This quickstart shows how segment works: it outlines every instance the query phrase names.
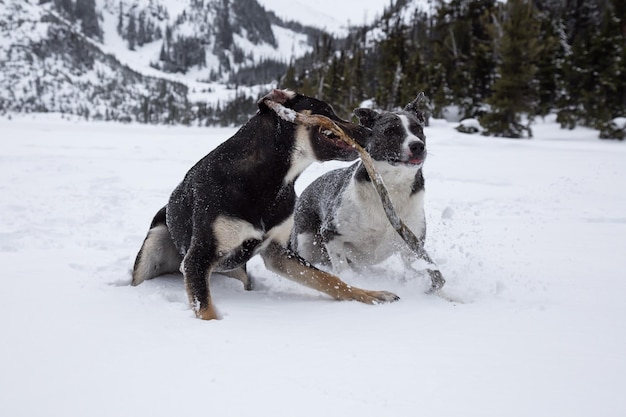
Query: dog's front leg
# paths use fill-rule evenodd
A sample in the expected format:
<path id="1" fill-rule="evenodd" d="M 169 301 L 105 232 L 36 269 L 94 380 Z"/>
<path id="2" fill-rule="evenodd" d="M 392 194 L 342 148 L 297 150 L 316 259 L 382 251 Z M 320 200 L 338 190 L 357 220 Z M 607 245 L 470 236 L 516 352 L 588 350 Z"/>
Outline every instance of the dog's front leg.
<path id="1" fill-rule="evenodd" d="M 341 243 L 330 242 L 323 245 L 332 266 L 332 269 L 335 274 L 339 274 L 349 269 L 348 259 L 345 254 L 345 250 Z"/>
<path id="2" fill-rule="evenodd" d="M 336 276 L 320 270 L 316 268 L 307 261 L 277 242 L 272 241 L 268 246 L 261 254 L 267 268 L 283 276 L 326 294 L 338 300 L 354 300 L 370 304 L 395 301 L 400 298 L 394 294 L 386 291 L 374 291 L 366 290 L 351 286 L 344 282 Z"/>
<path id="3" fill-rule="evenodd" d="M 184 258 L 181 267 L 188 296 L 191 307 L 197 317 L 206 320 L 218 319 L 219 317 L 213 305 L 210 292 L 210 276 L 215 264 L 214 253 L 210 244 L 204 244 L 197 242 L 192 244 Z"/>
<path id="4" fill-rule="evenodd" d="M 429 292 L 435 292 L 439 290 L 443 287 L 446 282 L 438 267 L 432 260 L 429 255 L 426 251 L 424 247 L 424 242 L 422 239 L 420 242 L 420 251 L 417 256 L 422 259 L 428 263 L 431 267 L 427 268 L 427 272 L 431 280 L 431 287 Z"/>

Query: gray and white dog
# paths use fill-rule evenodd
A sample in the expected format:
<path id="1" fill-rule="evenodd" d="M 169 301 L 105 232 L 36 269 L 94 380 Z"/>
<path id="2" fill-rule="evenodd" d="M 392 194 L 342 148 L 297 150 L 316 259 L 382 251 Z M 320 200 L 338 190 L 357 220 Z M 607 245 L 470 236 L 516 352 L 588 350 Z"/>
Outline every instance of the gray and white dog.
<path id="1" fill-rule="evenodd" d="M 331 266 L 336 274 L 347 269 L 361 270 L 380 263 L 395 254 L 400 254 L 407 268 L 414 270 L 412 264 L 418 257 L 433 265 L 426 251 L 420 254 L 413 253 L 392 227 L 386 216 L 380 199 L 363 164 L 359 161 L 348 167 L 331 171 L 318 178 L 304 190 L 297 202 L 294 219 L 295 223 L 290 242 L 292 248 L 306 259 L 314 263 Z M 398 215 L 418 238 L 423 246 L 426 229 L 424 209 L 424 180 L 422 169 L 426 156 L 426 138 L 423 131 L 426 119 L 423 111 L 425 99 L 422 93 L 401 111 L 380 111 L 361 107 L 354 111 L 361 124 L 373 131 L 372 138 L 366 148 L 382 177 Z M 428 270 L 436 290 L 435 282 L 445 283 L 437 268 Z"/>

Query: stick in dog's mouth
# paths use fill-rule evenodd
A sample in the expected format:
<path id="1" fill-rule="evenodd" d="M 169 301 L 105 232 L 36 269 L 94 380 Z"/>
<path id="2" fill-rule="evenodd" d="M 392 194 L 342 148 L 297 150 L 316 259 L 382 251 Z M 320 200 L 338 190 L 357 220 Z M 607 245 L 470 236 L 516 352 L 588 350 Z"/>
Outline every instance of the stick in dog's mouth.
<path id="1" fill-rule="evenodd" d="M 424 242 L 416 237 L 414 233 L 410 230 L 398 215 L 392 203 L 382 177 L 375 167 L 374 162 L 369 153 L 330 119 L 321 115 L 299 113 L 291 109 L 286 108 L 280 104 L 266 99 L 265 104 L 284 120 L 296 124 L 312 127 L 317 127 L 323 135 L 340 146 L 348 145 L 358 152 L 363 163 L 381 200 L 386 215 L 391 225 L 417 256 L 429 263 L 430 267 L 427 271 L 431 279 L 431 287 L 430 292 L 436 292 L 444 286 L 445 280 L 436 264 L 432 261 L 424 248 Z"/>
<path id="2" fill-rule="evenodd" d="M 282 119 L 288 122 L 309 127 L 314 127 L 318 128 L 320 133 L 338 146 L 347 145 L 351 147 L 360 146 L 329 118 L 322 115 L 299 113 L 292 109 L 288 109 L 281 104 L 265 98 L 264 103 L 278 115 Z"/>

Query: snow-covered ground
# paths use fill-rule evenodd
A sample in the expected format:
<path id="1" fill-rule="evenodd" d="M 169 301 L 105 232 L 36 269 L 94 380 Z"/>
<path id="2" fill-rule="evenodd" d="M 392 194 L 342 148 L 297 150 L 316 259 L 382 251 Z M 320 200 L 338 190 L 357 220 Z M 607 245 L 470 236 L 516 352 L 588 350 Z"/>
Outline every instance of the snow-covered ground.
<path id="1" fill-rule="evenodd" d="M 193 318 L 180 277 L 168 275 L 131 288 L 129 271 L 153 215 L 190 166 L 235 131 L 230 129 L 101 124 L 23 117 L 0 121 L 0 263 L 3 267 L 0 288 L 0 416 L 149 416 L 200 415 L 235 416 L 626 416 L 626 255 L 626 144 L 599 140 L 593 130 L 560 131 L 552 121 L 534 125 L 534 140 L 511 140 L 462 135 L 444 121 L 433 121 L 427 132 L 430 153 L 425 168 L 427 187 L 428 248 L 445 273 L 447 292 L 465 302 L 453 304 L 425 293 L 427 277 L 405 277 L 399 263 L 390 262 L 373 275 L 344 274 L 345 281 L 367 288 L 391 290 L 401 296 L 400 302 L 375 306 L 336 301 L 271 274 L 257 257 L 249 265 L 258 282 L 256 291 L 245 292 L 238 281 L 219 276 L 212 279 L 212 293 L 223 320 L 206 322 Z M 340 163 L 311 166 L 300 178 L 299 190 L 321 173 Z"/>

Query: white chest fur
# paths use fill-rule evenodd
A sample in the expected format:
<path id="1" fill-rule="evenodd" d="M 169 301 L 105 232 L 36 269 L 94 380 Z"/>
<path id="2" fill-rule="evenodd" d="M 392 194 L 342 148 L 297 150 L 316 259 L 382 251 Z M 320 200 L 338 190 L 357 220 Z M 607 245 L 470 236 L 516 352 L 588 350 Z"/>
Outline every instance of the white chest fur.
<path id="1" fill-rule="evenodd" d="M 286 184 L 293 181 L 298 176 L 310 165 L 315 161 L 314 152 L 311 145 L 308 130 L 305 126 L 298 125 L 296 130 L 295 141 L 290 161 L 291 165 L 285 177 L 284 182 Z"/>
<path id="2" fill-rule="evenodd" d="M 358 182 L 352 179 L 344 193 L 341 206 L 334 221 L 340 235 L 331 241 L 328 246 L 329 252 L 340 253 L 345 253 L 345 257 L 364 266 L 380 263 L 395 253 L 407 253 L 409 249 L 389 223 L 384 211 L 381 201 L 372 184 L 368 182 Z M 424 202 L 424 190 L 411 194 L 411 187 L 416 173 L 415 168 L 403 166 L 392 166 L 386 163 L 377 163 L 377 168 L 382 176 L 397 214 L 418 238 L 424 233 L 425 221 L 423 206 Z"/>

